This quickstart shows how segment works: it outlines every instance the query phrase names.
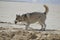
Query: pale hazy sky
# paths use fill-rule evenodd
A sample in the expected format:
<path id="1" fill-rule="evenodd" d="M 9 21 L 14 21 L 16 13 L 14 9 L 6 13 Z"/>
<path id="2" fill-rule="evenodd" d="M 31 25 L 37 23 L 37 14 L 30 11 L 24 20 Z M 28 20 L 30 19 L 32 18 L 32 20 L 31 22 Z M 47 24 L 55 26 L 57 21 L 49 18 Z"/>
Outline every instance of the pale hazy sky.
<path id="1" fill-rule="evenodd" d="M 53 4 L 60 4 L 60 0 L 0 0 L 1 1 L 5 1 L 16 2 L 30 2 L 41 3 L 46 4 L 44 3 Z"/>

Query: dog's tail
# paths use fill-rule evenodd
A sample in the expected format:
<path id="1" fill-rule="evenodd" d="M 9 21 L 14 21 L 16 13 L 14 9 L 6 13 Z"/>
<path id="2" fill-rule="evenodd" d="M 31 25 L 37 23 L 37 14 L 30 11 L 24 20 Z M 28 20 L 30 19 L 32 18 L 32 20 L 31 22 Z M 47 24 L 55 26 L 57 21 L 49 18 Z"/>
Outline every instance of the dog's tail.
<path id="1" fill-rule="evenodd" d="M 44 4 L 45 10 L 44 14 L 46 15 L 47 14 L 49 10 L 47 6 L 45 5 Z"/>

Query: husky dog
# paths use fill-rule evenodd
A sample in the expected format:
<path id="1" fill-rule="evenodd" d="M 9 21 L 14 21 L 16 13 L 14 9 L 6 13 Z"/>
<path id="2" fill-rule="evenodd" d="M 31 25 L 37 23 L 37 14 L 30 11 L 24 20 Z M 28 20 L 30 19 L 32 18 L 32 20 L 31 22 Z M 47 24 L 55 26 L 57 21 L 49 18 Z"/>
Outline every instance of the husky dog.
<path id="1" fill-rule="evenodd" d="M 48 8 L 45 4 L 44 6 L 45 8 L 45 12 L 41 13 L 42 12 L 37 12 L 27 13 L 20 16 L 21 15 L 16 15 L 15 24 L 18 22 L 26 22 L 27 23 L 26 27 L 26 31 L 27 30 L 30 24 L 37 22 L 39 22 L 39 23 L 41 26 L 41 30 L 45 30 L 46 26 L 45 22 L 47 13 L 48 13 Z"/>

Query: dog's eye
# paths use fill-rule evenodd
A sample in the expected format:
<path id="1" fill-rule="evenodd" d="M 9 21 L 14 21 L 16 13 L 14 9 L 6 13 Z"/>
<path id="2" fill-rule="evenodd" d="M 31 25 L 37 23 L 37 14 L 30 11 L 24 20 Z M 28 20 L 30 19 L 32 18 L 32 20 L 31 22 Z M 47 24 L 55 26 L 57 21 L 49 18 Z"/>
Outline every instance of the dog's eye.
<path id="1" fill-rule="evenodd" d="M 15 19 L 18 20 L 18 18 Z"/>

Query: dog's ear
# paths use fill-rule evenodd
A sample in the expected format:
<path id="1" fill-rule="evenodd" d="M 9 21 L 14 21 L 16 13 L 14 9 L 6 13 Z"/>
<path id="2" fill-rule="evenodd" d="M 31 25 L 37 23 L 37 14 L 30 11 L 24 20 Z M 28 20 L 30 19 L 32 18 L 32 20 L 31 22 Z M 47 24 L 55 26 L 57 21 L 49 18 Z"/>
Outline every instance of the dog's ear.
<path id="1" fill-rule="evenodd" d="M 16 18 L 18 16 L 16 13 Z"/>
<path id="2" fill-rule="evenodd" d="M 21 16 L 16 14 L 16 17 L 20 17 Z"/>

